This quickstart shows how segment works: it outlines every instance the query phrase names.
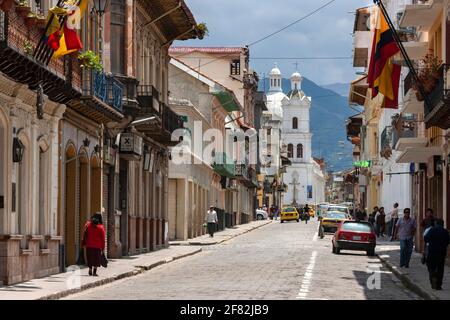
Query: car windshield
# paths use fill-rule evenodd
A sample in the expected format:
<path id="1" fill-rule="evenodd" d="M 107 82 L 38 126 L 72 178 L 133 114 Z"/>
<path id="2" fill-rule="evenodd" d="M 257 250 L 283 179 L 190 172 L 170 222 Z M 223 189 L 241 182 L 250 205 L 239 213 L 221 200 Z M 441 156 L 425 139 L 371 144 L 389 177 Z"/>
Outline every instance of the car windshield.
<path id="1" fill-rule="evenodd" d="M 295 211 L 295 208 L 291 207 L 285 207 L 287 208 L 283 208 L 283 212 L 291 212 Z"/>
<path id="2" fill-rule="evenodd" d="M 348 223 L 344 223 L 342 227 L 342 229 L 346 231 L 365 232 L 372 232 L 372 230 L 371 225 L 367 223 L 350 222 Z"/>
<path id="3" fill-rule="evenodd" d="M 329 206 L 328 211 L 337 211 L 346 213 L 347 212 L 347 208 L 345 207 L 330 207 Z"/>
<path id="4" fill-rule="evenodd" d="M 337 219 L 345 219 L 347 218 L 346 214 L 337 212 L 329 212 L 328 214 L 327 212 L 326 218 Z"/>

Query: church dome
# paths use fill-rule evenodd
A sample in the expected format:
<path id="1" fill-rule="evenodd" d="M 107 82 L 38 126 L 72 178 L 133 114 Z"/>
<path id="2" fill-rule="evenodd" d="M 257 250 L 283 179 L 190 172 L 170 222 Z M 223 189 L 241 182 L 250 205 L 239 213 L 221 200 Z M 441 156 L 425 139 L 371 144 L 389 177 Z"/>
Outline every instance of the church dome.
<path id="1" fill-rule="evenodd" d="M 291 80 L 294 81 L 302 81 L 303 79 L 303 78 L 299 72 L 294 72 L 291 76 Z"/>
<path id="2" fill-rule="evenodd" d="M 281 72 L 279 68 L 276 66 L 270 71 L 269 75 L 272 76 L 281 76 Z"/>

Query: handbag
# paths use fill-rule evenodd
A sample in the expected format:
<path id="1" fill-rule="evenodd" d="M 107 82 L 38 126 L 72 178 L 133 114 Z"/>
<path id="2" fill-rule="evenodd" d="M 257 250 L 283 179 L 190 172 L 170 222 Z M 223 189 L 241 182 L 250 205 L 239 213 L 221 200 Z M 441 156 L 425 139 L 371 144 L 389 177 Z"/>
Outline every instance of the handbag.
<path id="1" fill-rule="evenodd" d="M 86 265 L 85 252 L 84 247 L 82 247 L 79 252 L 78 258 L 76 264 L 77 265 Z"/>
<path id="2" fill-rule="evenodd" d="M 101 259 L 100 263 L 102 267 L 107 268 L 108 261 L 104 253 L 101 254 Z"/>

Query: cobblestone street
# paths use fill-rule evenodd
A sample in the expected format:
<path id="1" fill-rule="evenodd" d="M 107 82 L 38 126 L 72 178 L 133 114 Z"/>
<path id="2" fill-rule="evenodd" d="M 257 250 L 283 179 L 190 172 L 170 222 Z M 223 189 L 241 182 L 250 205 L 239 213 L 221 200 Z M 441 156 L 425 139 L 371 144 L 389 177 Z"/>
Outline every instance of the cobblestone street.
<path id="1" fill-rule="evenodd" d="M 281 224 L 277 221 L 221 244 L 205 246 L 203 252 L 166 265 L 162 265 L 140 275 L 67 297 L 66 299 L 174 299 L 178 300 L 185 299 L 254 299 L 258 300 L 271 299 L 385 299 L 389 300 L 398 299 L 407 300 L 420 298 L 403 286 L 388 269 L 383 267 L 378 257 L 367 257 L 364 252 L 355 252 L 343 251 L 339 256 L 331 253 L 331 235 L 327 235 L 324 239 L 316 238 L 317 220 L 312 220 L 308 224 L 292 222 Z"/>

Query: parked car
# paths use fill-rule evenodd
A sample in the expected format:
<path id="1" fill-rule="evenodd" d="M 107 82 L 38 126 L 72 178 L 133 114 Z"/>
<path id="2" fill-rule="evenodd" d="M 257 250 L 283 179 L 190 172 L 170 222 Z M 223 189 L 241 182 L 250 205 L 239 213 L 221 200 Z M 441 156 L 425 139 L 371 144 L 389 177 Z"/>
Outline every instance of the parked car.
<path id="1" fill-rule="evenodd" d="M 256 209 L 256 219 L 259 220 L 266 220 L 268 219 L 268 215 L 267 211 L 266 211 L 262 209 Z"/>
<path id="2" fill-rule="evenodd" d="M 347 250 L 366 251 L 368 256 L 375 256 L 376 239 L 376 235 L 373 226 L 369 222 L 361 221 L 343 221 L 339 226 L 333 237 L 332 242 L 333 247 L 332 252 L 336 254 L 339 254 L 341 250 Z"/>
<path id="3" fill-rule="evenodd" d="M 327 213 L 330 212 L 340 212 L 345 213 L 349 215 L 350 215 L 350 209 L 346 206 L 340 205 L 330 204 L 327 209 Z"/>
<path id="4" fill-rule="evenodd" d="M 338 228 L 340 223 L 351 219 L 350 215 L 345 213 L 346 212 L 332 211 L 327 211 L 326 215 L 322 216 L 320 220 L 319 231 L 319 235 L 321 238 L 325 238 L 324 237 L 325 232 L 335 232 Z"/>
<path id="5" fill-rule="evenodd" d="M 299 222 L 299 214 L 296 208 L 291 206 L 286 206 L 288 207 L 283 207 L 281 212 L 280 215 L 280 222 L 283 223 L 284 221 L 288 221 L 295 220 L 298 222 Z"/>

